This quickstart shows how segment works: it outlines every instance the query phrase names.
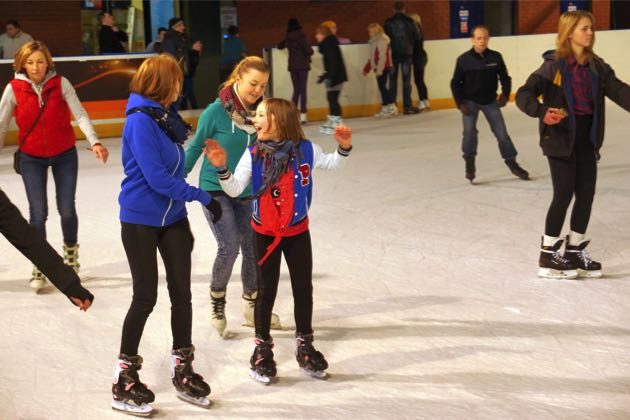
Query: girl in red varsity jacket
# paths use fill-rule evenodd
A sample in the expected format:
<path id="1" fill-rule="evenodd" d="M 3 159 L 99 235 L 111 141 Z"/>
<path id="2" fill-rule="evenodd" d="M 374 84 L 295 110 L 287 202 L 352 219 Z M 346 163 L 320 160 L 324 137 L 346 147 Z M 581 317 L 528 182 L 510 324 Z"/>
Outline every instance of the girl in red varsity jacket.
<path id="1" fill-rule="evenodd" d="M 48 215 L 47 184 L 48 168 L 51 167 L 56 188 L 57 206 L 60 215 L 63 235 L 64 261 L 79 272 L 77 235 L 78 229 L 78 220 L 75 205 L 75 195 L 77 183 L 78 159 L 75 144 L 76 140 L 71 123 L 72 114 L 90 143 L 93 154 L 105 164 L 109 152 L 99 141 L 88 116 L 69 81 L 55 72 L 50 52 L 44 44 L 38 41 L 32 41 L 21 47 L 16 54 L 14 64 L 15 77 L 5 88 L 0 104 L 0 145 L 2 145 L 11 117 L 14 113 L 19 132 L 18 139 L 21 173 L 29 204 L 30 222 L 45 239 L 46 235 L 45 223 Z M 46 279 L 39 269 L 34 265 L 30 284 L 35 290 L 46 286 Z"/>
<path id="2" fill-rule="evenodd" d="M 206 154 L 210 162 L 217 168 L 222 188 L 228 195 L 237 196 L 251 183 L 252 187 L 252 221 L 255 249 L 258 260 L 258 292 L 255 308 L 256 348 L 251 359 L 251 376 L 266 383 L 276 374 L 270 331 L 270 320 L 279 280 L 282 253 L 289 269 L 294 299 L 297 347 L 296 357 L 301 368 L 318 377 L 324 376 L 327 363 L 322 354 L 313 348 L 312 311 L 313 306 L 312 271 L 312 254 L 309 226 L 308 211 L 312 195 L 312 170 L 316 168 L 329 169 L 338 169 L 343 166 L 351 150 L 351 130 L 344 126 L 337 127 L 334 135 L 339 145 L 336 152 L 327 154 L 317 145 L 305 139 L 300 124 L 299 114 L 295 106 L 287 100 L 271 98 L 264 101 L 258 106 L 254 122 L 257 132 L 257 142 L 244 153 L 233 175 L 225 166 L 226 152 L 213 140 L 207 140 Z"/>

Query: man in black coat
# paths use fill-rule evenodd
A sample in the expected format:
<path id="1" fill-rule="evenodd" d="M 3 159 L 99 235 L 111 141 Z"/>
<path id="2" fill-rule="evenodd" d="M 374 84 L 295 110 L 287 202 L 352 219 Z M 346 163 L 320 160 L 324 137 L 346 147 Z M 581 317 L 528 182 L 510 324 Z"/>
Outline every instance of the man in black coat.
<path id="1" fill-rule="evenodd" d="M 99 13 L 98 18 L 101 25 L 99 32 L 99 49 L 101 54 L 106 54 L 123 53 L 127 52 L 128 37 L 126 33 L 118 29 L 115 25 L 113 16 L 109 13 L 103 11 Z"/>

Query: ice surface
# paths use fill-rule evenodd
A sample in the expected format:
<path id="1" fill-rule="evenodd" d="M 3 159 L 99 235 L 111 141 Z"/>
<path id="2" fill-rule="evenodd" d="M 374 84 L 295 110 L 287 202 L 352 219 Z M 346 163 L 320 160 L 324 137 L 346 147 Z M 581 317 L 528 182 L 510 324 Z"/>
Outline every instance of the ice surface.
<path id="1" fill-rule="evenodd" d="M 547 163 L 537 144 L 537 122 L 510 105 L 504 110 L 508 129 L 518 149 L 518 160 L 534 177 L 529 183 L 513 177 L 501 160 L 496 144 L 483 117 L 479 121 L 480 143 L 477 170 L 479 185 L 472 186 L 464 179 L 464 163 L 460 156 L 461 118 L 455 109 L 385 120 L 355 119 L 347 121 L 354 131 L 354 149 L 348 165 L 341 173 L 315 173 L 315 196 L 310 214 L 314 253 L 315 344 L 330 362 L 330 379 L 322 381 L 302 376 L 293 355 L 293 310 L 287 271 L 284 266 L 275 310 L 288 330 L 274 332 L 279 381 L 265 388 L 248 377 L 248 361 L 253 349 L 252 330 L 242 326 L 238 261 L 228 292 L 227 314 L 231 340 L 220 339 L 210 324 L 208 286 L 216 245 L 198 204 L 188 206 L 196 241 L 193 257 L 193 284 L 195 367 L 211 384 L 213 405 L 209 412 L 178 400 L 169 375 L 170 326 L 168 297 L 162 270 L 159 301 L 147 324 L 139 352 L 146 360 L 140 376 L 156 394 L 156 418 L 306 418 L 383 419 L 423 418 L 630 419 L 630 298 L 630 116 L 611 103 L 590 232 L 592 256 L 603 262 L 605 278 L 583 281 L 550 281 L 536 278 L 539 241 L 551 192 Z M 131 298 L 130 275 L 119 236 L 117 196 L 122 176 L 119 139 L 106 139 L 111 155 L 108 165 L 99 164 L 81 143 L 78 197 L 81 278 L 97 298 L 88 313 L 81 313 L 58 292 L 36 296 L 27 285 L 32 265 L 0 238 L 0 419 L 81 419 L 124 418 L 110 409 L 111 379 L 123 320 Z M 12 146 L 0 152 L 0 186 L 25 214 L 29 214 L 23 186 L 11 169 Z M 61 251 L 61 233 L 50 176 L 48 233 L 50 242 Z M 331 152 L 335 147 L 331 137 L 318 134 L 316 122 L 306 126 L 307 135 Z M 199 165 L 189 179 L 196 184 Z"/>

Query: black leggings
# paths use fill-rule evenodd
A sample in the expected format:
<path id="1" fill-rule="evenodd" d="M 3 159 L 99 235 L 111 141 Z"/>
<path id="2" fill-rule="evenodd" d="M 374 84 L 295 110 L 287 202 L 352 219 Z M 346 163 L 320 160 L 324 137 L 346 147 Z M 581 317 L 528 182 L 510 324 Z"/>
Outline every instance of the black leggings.
<path id="1" fill-rule="evenodd" d="M 554 237 L 559 237 L 565 220 L 567 210 L 574 195 L 575 199 L 573 206 L 570 223 L 570 229 L 575 232 L 584 234 L 588 227 L 595 190 L 597 174 L 597 161 L 594 150 L 589 138 L 592 119 L 590 116 L 578 116 L 576 118 L 576 136 L 574 150 L 568 159 L 548 157 L 553 187 L 553 198 L 546 217 L 545 234 Z"/>
<path id="2" fill-rule="evenodd" d="M 422 100 L 428 100 L 428 92 L 427 87 L 424 80 L 424 75 L 425 71 L 426 61 L 422 59 L 417 59 L 419 60 L 414 60 L 413 72 L 414 76 L 414 81 L 416 85 L 418 91 L 419 99 Z"/>
<path id="3" fill-rule="evenodd" d="M 145 324 L 157 301 L 158 285 L 158 274 L 157 253 L 159 249 L 166 271 L 166 278 L 171 304 L 171 327 L 173 338 L 173 349 L 191 346 L 192 313 L 191 296 L 191 254 L 194 241 L 187 217 L 168 226 L 155 227 L 122 222 L 121 234 L 133 281 L 133 298 L 123 325 L 120 352 L 129 356 L 138 355 L 138 348 Z"/>
<path id="4" fill-rule="evenodd" d="M 329 115 L 334 116 L 341 116 L 341 107 L 339 103 L 339 98 L 341 91 L 337 90 L 331 91 L 330 89 L 327 93 L 327 98 L 329 105 Z"/>
<path id="5" fill-rule="evenodd" d="M 258 293 L 255 306 L 255 330 L 256 336 L 265 340 L 270 339 L 270 325 L 272 311 L 277 293 L 280 274 L 281 256 L 284 255 L 289 270 L 294 301 L 294 314 L 297 333 L 312 334 L 313 291 L 312 282 L 312 253 L 310 232 L 306 231 L 295 236 L 282 238 L 281 242 L 262 265 L 258 267 Z M 254 241 L 256 254 L 259 259 L 266 253 L 268 247 L 273 241 L 273 237 L 254 232 Z"/>

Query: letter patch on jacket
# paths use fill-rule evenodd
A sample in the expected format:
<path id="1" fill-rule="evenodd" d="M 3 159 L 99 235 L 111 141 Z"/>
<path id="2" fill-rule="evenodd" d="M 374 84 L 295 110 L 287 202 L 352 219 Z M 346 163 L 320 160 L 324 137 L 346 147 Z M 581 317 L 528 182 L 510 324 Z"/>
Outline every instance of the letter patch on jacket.
<path id="1" fill-rule="evenodd" d="M 305 163 L 306 164 L 301 164 L 298 169 L 301 175 L 301 186 L 305 186 L 309 185 L 309 179 L 311 170 L 309 164 Z"/>

